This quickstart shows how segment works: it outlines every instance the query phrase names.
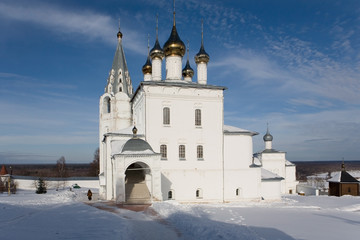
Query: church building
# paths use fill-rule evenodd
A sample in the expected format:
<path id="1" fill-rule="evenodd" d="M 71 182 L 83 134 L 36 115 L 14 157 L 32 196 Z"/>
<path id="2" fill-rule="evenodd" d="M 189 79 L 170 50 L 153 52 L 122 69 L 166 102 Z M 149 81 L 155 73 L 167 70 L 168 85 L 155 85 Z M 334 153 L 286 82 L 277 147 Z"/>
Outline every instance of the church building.
<path id="1" fill-rule="evenodd" d="M 142 69 L 144 78 L 134 91 L 126 61 L 122 41 L 123 34 L 119 31 L 117 35 L 118 42 L 112 66 L 105 89 L 105 93 L 100 97 L 99 108 L 100 188 L 99 192 L 102 199 L 115 201 L 119 203 L 149 203 L 154 201 L 175 200 L 181 202 L 228 202 L 265 199 L 279 199 L 282 193 L 295 193 L 296 182 L 295 175 L 295 166 L 285 159 L 285 153 L 273 150 L 271 146 L 272 137 L 268 139 L 269 131 L 264 137 L 266 148 L 263 152 L 254 155 L 252 137 L 259 133 L 224 124 L 224 92 L 227 87 L 208 84 L 207 67 L 210 61 L 210 56 L 205 50 L 202 30 L 200 50 L 195 56 L 196 70 L 196 82 L 194 78 L 194 71 L 190 65 L 188 53 L 186 64 L 182 68 L 182 60 L 186 52 L 186 48 L 177 31 L 174 11 L 173 25 L 169 38 L 161 48 L 156 31 L 155 46 L 150 50 L 145 64 Z M 162 74 L 162 65 L 165 61 L 166 74 Z"/>

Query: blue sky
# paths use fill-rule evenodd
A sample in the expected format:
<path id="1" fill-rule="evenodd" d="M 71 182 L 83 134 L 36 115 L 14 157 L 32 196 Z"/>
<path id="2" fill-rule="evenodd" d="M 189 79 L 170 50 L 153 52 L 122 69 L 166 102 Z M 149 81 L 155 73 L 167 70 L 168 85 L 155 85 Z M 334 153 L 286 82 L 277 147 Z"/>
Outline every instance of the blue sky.
<path id="1" fill-rule="evenodd" d="M 176 5 L 176 17 L 178 33 L 184 42 L 190 41 L 190 64 L 195 69 L 194 56 L 199 50 L 201 38 L 201 19 L 204 19 L 204 36 L 205 48 L 211 57 L 208 66 L 208 84 L 227 86 L 225 93 L 225 124 L 260 132 L 259 136 L 254 137 L 254 152 L 265 148 L 261 137 L 265 134 L 267 122 L 274 137 L 273 148 L 287 152 L 289 161 L 330 160 L 360 160 L 360 0 L 336 1 L 302 1 L 298 0 L 270 1 L 255 1 L 177 0 Z M 159 14 L 159 41 L 162 46 L 170 34 L 172 23 L 173 0 L 144 1 L 140 0 L 126 1 L 117 0 L 97 1 L 92 0 L 82 1 L 0 0 L 0 163 L 55 163 L 61 156 L 65 156 L 67 162 L 84 163 L 92 161 L 93 154 L 98 144 L 98 100 L 103 93 L 116 48 L 116 35 L 120 17 L 124 48 L 134 89 L 143 78 L 141 68 L 146 61 L 147 49 L 147 37 L 150 33 L 150 48 L 155 42 L 156 14 Z"/>

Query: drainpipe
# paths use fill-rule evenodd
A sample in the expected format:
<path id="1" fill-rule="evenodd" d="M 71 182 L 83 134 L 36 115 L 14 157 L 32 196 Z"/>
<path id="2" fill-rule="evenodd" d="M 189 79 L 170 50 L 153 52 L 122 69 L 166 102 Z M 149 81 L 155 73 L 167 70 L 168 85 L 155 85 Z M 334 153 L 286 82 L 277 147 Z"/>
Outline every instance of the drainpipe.
<path id="1" fill-rule="evenodd" d="M 112 155 L 111 160 L 112 168 L 111 166 L 112 181 L 112 200 L 114 200 L 114 193 L 115 189 L 114 182 L 114 158 Z"/>

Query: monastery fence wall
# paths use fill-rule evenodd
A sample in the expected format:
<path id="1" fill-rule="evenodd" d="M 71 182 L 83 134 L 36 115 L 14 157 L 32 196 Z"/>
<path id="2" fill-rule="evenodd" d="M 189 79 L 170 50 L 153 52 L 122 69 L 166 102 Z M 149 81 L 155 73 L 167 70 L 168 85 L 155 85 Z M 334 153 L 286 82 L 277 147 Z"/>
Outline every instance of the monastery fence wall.
<path id="1" fill-rule="evenodd" d="M 46 181 L 47 189 L 62 189 L 69 188 L 76 184 L 82 188 L 87 188 L 91 189 L 95 188 L 98 189 L 99 187 L 99 178 L 97 177 L 73 177 L 69 178 L 42 178 Z M 17 189 L 24 190 L 35 190 L 36 188 L 36 183 L 39 178 L 39 177 L 17 176 L 12 176 L 12 177 L 17 185 Z"/>
<path id="2" fill-rule="evenodd" d="M 315 187 L 303 184 L 298 184 L 296 187 L 296 192 L 302 194 L 307 195 L 305 196 L 314 195 L 318 196 L 319 194 L 319 190 Z"/>

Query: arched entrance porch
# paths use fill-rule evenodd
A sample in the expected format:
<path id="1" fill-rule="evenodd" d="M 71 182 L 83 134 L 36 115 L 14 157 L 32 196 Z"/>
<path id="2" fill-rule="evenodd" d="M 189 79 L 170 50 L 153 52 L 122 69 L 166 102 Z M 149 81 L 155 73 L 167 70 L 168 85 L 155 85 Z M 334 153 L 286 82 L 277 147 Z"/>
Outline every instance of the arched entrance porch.
<path id="1" fill-rule="evenodd" d="M 125 202 L 128 204 L 142 204 L 151 203 L 152 181 L 151 169 L 148 165 L 142 162 L 135 162 L 128 166 L 125 172 Z"/>

